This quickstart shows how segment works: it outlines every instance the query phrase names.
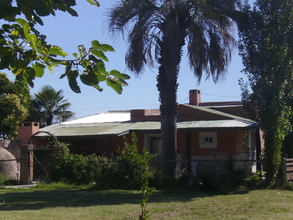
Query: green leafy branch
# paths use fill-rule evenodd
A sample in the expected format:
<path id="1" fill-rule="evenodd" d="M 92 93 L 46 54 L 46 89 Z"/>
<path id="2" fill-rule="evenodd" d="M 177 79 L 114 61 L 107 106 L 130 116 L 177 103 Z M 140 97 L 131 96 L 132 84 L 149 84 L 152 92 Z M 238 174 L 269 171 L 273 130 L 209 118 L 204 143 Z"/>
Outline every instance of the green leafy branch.
<path id="1" fill-rule="evenodd" d="M 96 40 L 92 41 L 92 47 L 87 50 L 83 45 L 78 45 L 78 53 L 73 53 L 74 59 L 70 60 L 63 59 L 69 54 L 63 51 L 61 47 L 55 45 L 51 45 L 46 42 L 46 36 L 41 34 L 35 28 L 35 23 L 44 24 L 39 16 L 46 16 L 50 14 L 55 15 L 55 10 L 60 10 L 68 12 L 73 16 L 77 16 L 77 14 L 71 7 L 75 5 L 75 1 L 64 1 L 60 0 L 44 1 L 40 1 L 36 4 L 33 0 L 28 0 L 24 3 L 23 1 L 16 1 L 17 8 L 10 3 L 4 2 L 0 3 L 0 18 L 8 22 L 3 24 L 0 30 L 0 70 L 7 69 L 11 71 L 17 78 L 27 82 L 31 87 L 35 86 L 33 82 L 36 77 L 43 77 L 46 68 L 52 73 L 54 68 L 60 66 L 65 66 L 65 72 L 60 78 L 67 77 L 70 88 L 75 92 L 80 93 L 81 91 L 77 81 L 78 77 L 85 85 L 92 86 L 100 91 L 104 90 L 100 87 L 100 82 L 104 82 L 119 94 L 121 94 L 124 86 L 128 85 L 126 81 L 130 78 L 128 75 L 121 73 L 117 70 L 106 71 L 105 62 L 109 61 L 104 52 L 114 52 L 113 47 L 107 44 L 101 44 Z M 95 0 L 86 0 L 91 4 L 98 7 L 99 3 Z M 16 17 L 21 14 L 24 15 L 26 19 Z"/>
<path id="2" fill-rule="evenodd" d="M 137 136 L 133 133 L 131 135 L 131 143 L 128 142 L 126 137 L 124 137 L 124 148 L 121 150 L 119 150 L 120 155 L 121 153 L 122 158 L 129 162 L 130 165 L 135 168 L 135 178 L 139 179 L 141 184 L 141 190 L 142 196 L 140 202 L 141 209 L 141 213 L 139 217 L 139 219 L 144 220 L 148 218 L 148 213 L 146 210 L 148 202 L 155 189 L 156 188 L 149 186 L 149 181 L 152 177 L 154 173 L 149 164 L 157 155 L 156 154 L 152 154 L 145 149 L 143 149 L 142 154 L 139 153 L 138 146 L 138 140 Z"/>

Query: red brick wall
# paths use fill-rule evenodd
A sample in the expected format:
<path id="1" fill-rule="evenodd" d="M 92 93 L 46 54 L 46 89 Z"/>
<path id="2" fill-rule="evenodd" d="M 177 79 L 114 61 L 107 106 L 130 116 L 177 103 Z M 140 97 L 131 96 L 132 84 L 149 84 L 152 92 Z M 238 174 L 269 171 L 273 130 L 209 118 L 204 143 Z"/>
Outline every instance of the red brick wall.
<path id="1" fill-rule="evenodd" d="M 19 123 L 18 130 L 18 137 L 19 145 L 28 144 L 28 142 L 31 136 L 37 132 L 39 131 L 39 123 L 37 122 L 26 122 L 22 123 Z"/>
<path id="2" fill-rule="evenodd" d="M 231 155 L 235 155 L 239 153 L 243 152 L 243 147 L 242 143 L 244 135 L 248 133 L 248 131 L 226 130 L 220 130 L 222 131 L 217 131 L 217 147 L 215 148 L 200 148 L 199 143 L 199 131 L 192 131 L 191 134 L 191 152 L 193 156 L 207 155 L 211 155 L 211 154 L 216 152 Z M 177 150 L 178 154 L 186 154 L 186 132 L 184 131 L 180 131 L 178 132 L 177 145 Z"/>

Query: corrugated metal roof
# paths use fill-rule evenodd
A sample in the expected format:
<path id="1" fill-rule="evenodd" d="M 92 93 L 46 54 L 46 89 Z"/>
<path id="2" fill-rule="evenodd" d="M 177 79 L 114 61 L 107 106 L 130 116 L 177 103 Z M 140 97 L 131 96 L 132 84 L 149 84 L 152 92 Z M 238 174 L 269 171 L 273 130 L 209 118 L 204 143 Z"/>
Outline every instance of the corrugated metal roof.
<path id="1" fill-rule="evenodd" d="M 258 127 L 258 124 L 254 122 L 246 120 L 241 120 L 235 119 L 233 120 L 212 120 L 192 121 L 186 121 L 177 123 L 177 129 L 226 129 L 249 128 Z"/>
<path id="2" fill-rule="evenodd" d="M 48 132 L 53 135 L 58 137 L 89 136 L 97 136 L 114 135 L 118 136 L 126 134 L 132 131 L 148 131 L 155 130 L 159 131 L 161 126 L 159 121 L 134 122 L 128 121 L 127 122 L 93 123 L 69 124 L 63 123 L 46 127 L 40 130 Z M 184 129 L 248 129 L 253 128 L 258 126 L 256 123 L 249 121 L 234 119 L 230 120 L 217 120 L 195 121 L 186 121 L 177 123 L 177 130 Z M 47 136 L 47 133 L 40 133 L 36 136 Z"/>
<path id="3" fill-rule="evenodd" d="M 110 112 L 101 113 L 93 115 L 80 118 L 68 121 L 63 122 L 60 124 L 74 124 L 93 123 L 97 123 L 114 122 L 118 122 L 129 121 L 130 119 L 130 111 L 108 111 Z"/>

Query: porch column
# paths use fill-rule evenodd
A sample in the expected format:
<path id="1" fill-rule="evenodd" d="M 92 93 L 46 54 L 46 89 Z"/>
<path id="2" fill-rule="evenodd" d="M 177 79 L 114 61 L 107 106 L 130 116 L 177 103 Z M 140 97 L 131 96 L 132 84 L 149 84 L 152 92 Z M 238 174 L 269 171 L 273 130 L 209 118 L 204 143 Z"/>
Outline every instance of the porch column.
<path id="1" fill-rule="evenodd" d="M 186 152 L 187 168 L 187 173 L 191 173 L 191 132 L 192 131 L 188 130 L 186 132 Z"/>

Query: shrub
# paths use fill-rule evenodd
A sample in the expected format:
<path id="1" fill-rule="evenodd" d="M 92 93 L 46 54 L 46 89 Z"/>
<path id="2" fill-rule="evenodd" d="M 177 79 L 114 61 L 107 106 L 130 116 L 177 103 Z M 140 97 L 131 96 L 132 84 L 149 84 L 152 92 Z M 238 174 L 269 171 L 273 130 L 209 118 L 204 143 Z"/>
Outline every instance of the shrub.
<path id="1" fill-rule="evenodd" d="M 96 167 L 97 160 L 95 156 L 85 157 L 81 155 L 77 154 L 71 154 L 68 148 L 65 144 L 59 144 L 57 151 L 57 153 L 53 156 L 52 169 L 49 175 L 49 181 L 58 182 L 60 181 L 72 184 L 88 184 L 94 181 L 95 165 Z"/>
<path id="2" fill-rule="evenodd" d="M 262 184 L 261 173 L 260 171 L 256 172 L 258 173 L 252 174 L 245 179 L 244 185 L 248 188 L 257 188 L 261 186 Z"/>
<path id="3" fill-rule="evenodd" d="M 202 188 L 205 190 L 218 193 L 225 194 L 232 191 L 236 190 L 239 186 L 243 185 L 245 178 L 245 171 L 234 170 L 229 167 L 223 160 L 223 162 L 219 161 L 220 162 L 214 162 L 209 164 L 206 168 L 205 172 L 203 172 L 200 176 L 202 183 Z"/>
<path id="4" fill-rule="evenodd" d="M 127 188 L 129 187 L 130 177 L 129 171 L 127 172 L 124 165 L 118 161 L 117 160 L 109 159 L 105 157 L 98 157 L 98 160 L 96 168 L 96 174 L 94 175 L 95 183 L 96 187 L 101 188 Z"/>
<path id="5" fill-rule="evenodd" d="M 16 185 L 20 184 L 19 183 L 18 180 L 14 179 L 7 179 L 5 175 L 2 173 L 0 173 L 0 186 Z"/>
<path id="6" fill-rule="evenodd" d="M 154 175 L 154 171 L 150 169 L 149 162 L 157 155 L 153 155 L 144 149 L 142 154 L 140 154 L 138 149 L 137 142 L 137 137 L 133 134 L 131 138 L 131 144 L 124 138 L 124 145 L 123 149 L 118 148 L 119 155 L 116 160 L 99 157 L 97 175 L 95 176 L 95 180 L 97 187 L 123 188 L 126 189 L 140 189 L 145 179 L 151 179 Z"/>
<path id="7" fill-rule="evenodd" d="M 84 156 L 77 154 L 71 154 L 66 144 L 62 143 L 57 143 L 57 153 L 53 157 L 53 161 L 51 165 L 51 170 L 48 181 L 51 182 L 63 182 L 73 184 L 87 184 L 95 182 L 96 187 L 101 188 L 112 188 L 135 189 L 140 189 L 143 184 L 153 178 L 154 173 L 150 168 L 149 163 L 155 156 L 144 150 L 142 155 L 139 153 L 137 143 L 137 137 L 132 134 L 132 142 L 130 145 L 125 138 L 124 149 L 119 149 L 119 154 L 120 154 L 116 160 L 111 159 L 101 156 L 97 156 L 93 155 L 89 156 Z"/>

